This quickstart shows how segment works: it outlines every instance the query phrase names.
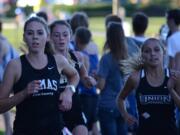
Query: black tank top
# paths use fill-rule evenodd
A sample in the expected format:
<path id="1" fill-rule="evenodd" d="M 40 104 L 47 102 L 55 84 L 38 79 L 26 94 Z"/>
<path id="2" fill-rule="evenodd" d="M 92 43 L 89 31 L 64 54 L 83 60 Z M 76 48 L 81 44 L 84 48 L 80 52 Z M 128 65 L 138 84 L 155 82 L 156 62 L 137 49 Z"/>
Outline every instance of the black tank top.
<path id="1" fill-rule="evenodd" d="M 81 67 L 80 63 L 77 58 L 73 52 L 74 51 L 69 51 L 69 57 L 67 59 L 70 64 L 76 69 L 79 74 L 80 71 L 80 65 Z M 66 76 L 62 73 L 61 74 L 60 81 L 60 85 L 59 90 L 62 91 L 64 90 L 66 85 L 67 85 L 68 81 Z M 78 85 L 76 88 L 76 94 L 78 91 Z"/>
<path id="2" fill-rule="evenodd" d="M 155 87 L 151 86 L 147 81 L 146 76 L 144 70 L 141 71 L 140 82 L 138 88 L 137 86 L 136 95 L 137 104 L 139 119 L 139 127 L 137 135 L 176 135 L 175 114 L 175 107 L 174 102 L 167 88 L 167 84 L 169 77 L 169 70 L 165 68 L 165 77 L 164 81 L 161 86 Z"/>
<path id="3" fill-rule="evenodd" d="M 22 73 L 20 78 L 18 82 L 14 85 L 14 93 L 21 91 L 26 87 L 28 83 L 34 80 L 39 80 L 41 81 L 40 85 L 41 89 L 38 92 L 27 98 L 16 107 L 16 116 L 14 124 L 14 130 L 18 130 L 16 131 L 22 130 L 26 131 L 31 130 L 47 129 L 55 126 L 59 126 L 59 130 L 61 129 L 62 121 L 61 114 L 59 113 L 58 104 L 58 97 L 59 95 L 58 90 L 59 80 L 60 76 L 57 68 L 54 56 L 50 55 L 46 56 L 48 57 L 48 63 L 44 68 L 40 69 L 34 69 L 28 61 L 24 54 L 23 56 L 20 57 L 22 69 Z"/>

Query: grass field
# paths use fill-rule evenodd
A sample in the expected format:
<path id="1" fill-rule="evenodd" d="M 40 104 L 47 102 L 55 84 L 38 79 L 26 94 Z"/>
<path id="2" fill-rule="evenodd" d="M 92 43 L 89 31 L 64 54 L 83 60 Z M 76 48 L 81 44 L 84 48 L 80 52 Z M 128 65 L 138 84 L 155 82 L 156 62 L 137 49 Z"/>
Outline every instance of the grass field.
<path id="1" fill-rule="evenodd" d="M 105 34 L 104 17 L 92 17 L 94 18 L 90 18 L 90 30 L 92 31 L 93 35 L 93 39 L 98 46 L 100 53 L 102 52 L 102 48 L 105 40 Z M 14 46 L 15 48 L 19 48 L 22 44 L 22 29 L 21 27 L 19 28 L 16 27 L 14 28 L 8 27 L 8 24 L 4 30 L 3 29 L 3 34 L 7 37 Z M 157 36 L 161 25 L 165 23 L 165 19 L 164 18 L 152 17 L 150 18 L 149 19 L 149 25 L 146 34 L 148 36 Z M 131 26 L 131 18 L 127 18 L 124 20 L 130 23 Z M 15 26 L 15 24 L 13 25 Z"/>
<path id="2" fill-rule="evenodd" d="M 2 131 L 0 131 L 0 135 L 4 135 L 4 132 Z"/>

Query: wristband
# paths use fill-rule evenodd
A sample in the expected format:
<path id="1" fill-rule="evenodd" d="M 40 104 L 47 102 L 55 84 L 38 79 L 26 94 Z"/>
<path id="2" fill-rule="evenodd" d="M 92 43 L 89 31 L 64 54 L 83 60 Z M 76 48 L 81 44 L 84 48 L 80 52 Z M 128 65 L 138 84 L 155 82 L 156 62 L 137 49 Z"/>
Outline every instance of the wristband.
<path id="1" fill-rule="evenodd" d="M 76 91 L 75 86 L 73 85 L 68 85 L 65 87 L 69 88 L 74 94 Z"/>

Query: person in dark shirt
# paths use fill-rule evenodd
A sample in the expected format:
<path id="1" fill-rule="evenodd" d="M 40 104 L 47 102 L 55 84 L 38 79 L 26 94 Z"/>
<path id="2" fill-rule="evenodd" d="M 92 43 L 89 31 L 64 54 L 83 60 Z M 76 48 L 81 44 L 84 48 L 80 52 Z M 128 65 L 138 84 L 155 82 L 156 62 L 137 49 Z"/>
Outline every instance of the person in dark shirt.
<path id="1" fill-rule="evenodd" d="M 119 94 L 117 98 L 118 105 L 122 115 L 127 123 L 132 126 L 133 125 L 137 127 L 136 135 L 177 135 L 177 128 L 175 122 L 176 122 L 175 117 L 175 102 L 177 105 L 179 104 L 178 95 L 180 88 L 180 84 L 178 81 L 179 75 L 177 71 L 171 70 L 164 68 L 163 64 L 164 56 L 164 47 L 161 42 L 157 39 L 153 38 L 149 38 L 143 43 L 141 50 L 141 59 L 138 57 L 127 60 L 121 63 L 121 67 L 125 73 L 130 72 L 129 77 L 125 85 L 122 90 Z M 125 98 L 135 89 L 136 96 L 138 115 L 138 119 L 137 119 L 128 113 L 125 108 L 124 102 Z"/>
<path id="2" fill-rule="evenodd" d="M 16 106 L 16 115 L 14 123 L 14 128 L 13 135 L 58 135 L 62 134 L 61 129 L 63 128 L 61 115 L 59 112 L 59 98 L 61 101 L 61 108 L 65 110 L 69 110 L 72 105 L 72 97 L 73 93 L 70 88 L 71 87 L 66 87 L 64 91 L 60 93 L 58 92 L 59 80 L 60 77 L 59 72 L 62 72 L 67 75 L 70 85 L 75 87 L 79 81 L 79 77 L 76 71 L 67 61 L 62 55 L 51 54 L 50 49 L 49 51 L 50 44 L 48 44 L 49 36 L 49 30 L 47 25 L 45 21 L 38 17 L 30 17 L 26 22 L 24 26 L 24 30 L 23 39 L 27 45 L 28 49 L 28 53 L 19 57 L 21 58 L 14 59 L 9 62 L 5 71 L 1 87 L 0 98 L 0 113 L 5 112 L 15 106 Z M 14 92 L 14 95 L 10 97 L 10 92 Z"/>
<path id="3" fill-rule="evenodd" d="M 52 23 L 50 26 L 51 40 L 54 45 L 55 50 L 56 54 L 61 54 L 66 57 L 69 63 L 78 71 L 80 78 L 81 82 L 88 88 L 90 88 L 95 85 L 96 82 L 92 77 L 88 76 L 88 73 L 86 68 L 84 65 L 84 59 L 83 54 L 77 51 L 74 51 L 70 50 L 68 45 L 69 45 L 71 37 L 71 28 L 69 24 L 64 20 L 57 20 L 53 22 Z M 71 110 L 64 112 L 63 117 L 65 125 L 73 134 L 74 135 L 87 135 L 88 133 L 86 125 L 86 117 L 82 109 L 82 104 L 80 100 L 79 89 L 79 87 L 78 86 L 75 93 L 73 96 L 73 104 Z M 68 83 L 68 81 L 66 78 L 66 74 L 65 76 L 62 72 L 61 76 L 62 76 L 60 80 L 60 89 L 64 89 Z"/>

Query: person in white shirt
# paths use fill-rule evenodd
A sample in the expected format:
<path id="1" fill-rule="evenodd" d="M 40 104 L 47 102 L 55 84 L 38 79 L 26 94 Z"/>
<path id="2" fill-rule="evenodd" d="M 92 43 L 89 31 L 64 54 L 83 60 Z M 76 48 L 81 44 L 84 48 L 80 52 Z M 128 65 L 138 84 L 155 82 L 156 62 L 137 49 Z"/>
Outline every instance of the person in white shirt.
<path id="1" fill-rule="evenodd" d="M 179 28 L 180 22 L 180 10 L 178 9 L 172 9 L 167 12 L 167 24 L 170 30 L 171 34 L 168 38 L 167 41 L 167 51 L 169 58 L 169 67 L 174 68 L 175 64 L 174 66 L 174 58 L 176 54 L 176 53 L 180 51 L 180 44 L 179 46 L 180 38 L 180 32 Z"/>

